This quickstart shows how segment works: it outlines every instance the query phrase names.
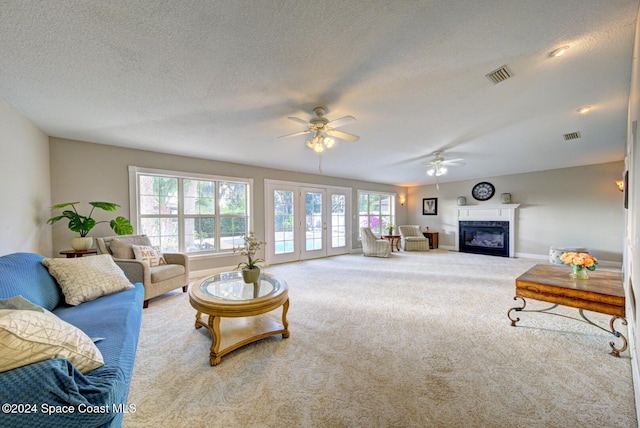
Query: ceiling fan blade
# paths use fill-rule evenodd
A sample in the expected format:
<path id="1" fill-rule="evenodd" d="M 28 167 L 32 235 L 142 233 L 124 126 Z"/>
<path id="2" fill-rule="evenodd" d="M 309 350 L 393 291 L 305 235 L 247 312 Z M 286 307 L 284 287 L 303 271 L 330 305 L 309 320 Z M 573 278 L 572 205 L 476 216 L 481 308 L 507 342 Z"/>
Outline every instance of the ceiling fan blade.
<path id="1" fill-rule="evenodd" d="M 282 138 L 291 137 L 308 134 L 314 132 L 310 130 L 303 130 L 305 131 L 301 131 L 289 134 L 283 135 L 276 138 Z"/>
<path id="2" fill-rule="evenodd" d="M 327 123 L 327 126 L 332 127 L 330 128 L 335 128 L 349 124 L 354 122 L 357 120 L 351 115 L 336 119 Z"/>
<path id="3" fill-rule="evenodd" d="M 348 141 L 354 142 L 358 141 L 360 137 L 355 135 L 335 130 L 331 130 L 327 132 L 327 134 L 333 137 L 334 137 Z"/>
<path id="4" fill-rule="evenodd" d="M 443 165 L 454 166 L 460 166 L 465 164 L 464 160 L 462 159 L 454 159 L 450 160 L 446 160 L 440 163 Z"/>
<path id="5" fill-rule="evenodd" d="M 296 122 L 300 123 L 304 125 L 309 126 L 309 121 L 301 119 L 297 117 L 288 117 L 288 119 L 289 119 Z"/>

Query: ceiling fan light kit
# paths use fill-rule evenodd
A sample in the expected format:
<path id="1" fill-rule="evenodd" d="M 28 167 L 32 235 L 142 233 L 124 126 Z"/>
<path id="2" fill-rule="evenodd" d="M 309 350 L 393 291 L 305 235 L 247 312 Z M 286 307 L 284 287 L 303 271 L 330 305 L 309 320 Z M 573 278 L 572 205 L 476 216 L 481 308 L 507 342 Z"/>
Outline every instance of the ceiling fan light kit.
<path id="1" fill-rule="evenodd" d="M 306 141 L 306 146 L 320 155 L 325 149 L 329 149 L 335 146 L 336 139 L 340 139 L 353 142 L 358 141 L 360 137 L 353 134 L 335 130 L 335 128 L 340 127 L 357 121 L 353 116 L 346 116 L 330 121 L 324 117 L 325 107 L 317 107 L 313 109 L 316 116 L 307 121 L 296 117 L 288 117 L 290 120 L 307 125 L 308 129 L 290 134 L 283 135 L 277 138 L 293 137 L 301 135 L 312 134 L 314 135 Z M 321 161 L 320 159 L 319 169 L 322 174 Z"/>

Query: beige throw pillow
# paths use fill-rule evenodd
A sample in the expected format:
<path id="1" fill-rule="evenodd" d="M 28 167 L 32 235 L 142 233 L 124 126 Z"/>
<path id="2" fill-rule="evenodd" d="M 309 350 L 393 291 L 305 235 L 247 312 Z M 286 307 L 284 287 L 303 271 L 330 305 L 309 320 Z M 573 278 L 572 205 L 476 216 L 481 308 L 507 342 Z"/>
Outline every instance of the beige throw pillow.
<path id="1" fill-rule="evenodd" d="M 55 258 L 46 258 L 41 261 L 49 270 L 50 275 L 54 276 L 61 288 L 67 303 L 74 306 L 100 297 L 129 289 L 134 288 L 123 272 L 115 263 L 111 255 L 104 254 L 93 256 L 69 259 Z"/>
<path id="2" fill-rule="evenodd" d="M 104 365 L 102 354 L 92 341 L 84 332 L 47 311 L 8 309 L 0 309 L 0 365 L 0 372 L 6 371 L 33 363 L 56 358 L 64 358 L 70 361 L 80 372 L 84 373 Z"/>
<path id="3" fill-rule="evenodd" d="M 142 260 L 147 262 L 151 266 L 165 265 L 167 264 L 159 247 L 155 246 L 148 246 L 134 245 L 132 246 L 136 261 L 137 260 Z"/>

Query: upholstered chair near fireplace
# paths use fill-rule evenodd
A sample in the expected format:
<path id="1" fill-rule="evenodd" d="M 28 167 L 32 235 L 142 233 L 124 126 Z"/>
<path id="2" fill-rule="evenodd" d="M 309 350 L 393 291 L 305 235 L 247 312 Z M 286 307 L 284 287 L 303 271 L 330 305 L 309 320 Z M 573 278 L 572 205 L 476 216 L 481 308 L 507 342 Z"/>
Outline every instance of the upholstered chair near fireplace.
<path id="1" fill-rule="evenodd" d="M 145 291 L 143 308 L 147 307 L 151 298 L 161 295 L 169 291 L 180 288 L 186 293 L 189 282 L 189 260 L 187 255 L 183 253 L 161 253 L 156 247 L 152 247 L 150 240 L 146 235 L 124 235 L 99 238 L 95 238 L 99 254 L 109 254 L 113 257 L 116 264 L 123 270 L 129 281 L 143 283 Z"/>
<path id="2" fill-rule="evenodd" d="M 405 251 L 429 251 L 429 240 L 421 233 L 420 226 L 414 225 L 400 225 L 399 229 L 401 236 L 400 247 Z"/>

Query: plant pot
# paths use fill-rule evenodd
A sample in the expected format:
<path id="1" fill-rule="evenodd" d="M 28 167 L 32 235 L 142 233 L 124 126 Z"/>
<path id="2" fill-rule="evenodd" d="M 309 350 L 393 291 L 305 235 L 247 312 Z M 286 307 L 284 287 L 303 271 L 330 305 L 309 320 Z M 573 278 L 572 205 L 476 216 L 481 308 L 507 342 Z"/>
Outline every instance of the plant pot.
<path id="1" fill-rule="evenodd" d="M 242 270 L 242 274 L 244 282 L 249 284 L 250 283 L 255 283 L 259 281 L 260 273 L 261 272 L 260 268 L 256 268 L 250 269 L 243 268 Z"/>
<path id="2" fill-rule="evenodd" d="M 91 237 L 75 237 L 71 239 L 71 246 L 74 250 L 79 251 L 84 251 L 88 249 L 92 246 L 93 242 L 93 238 Z"/>

